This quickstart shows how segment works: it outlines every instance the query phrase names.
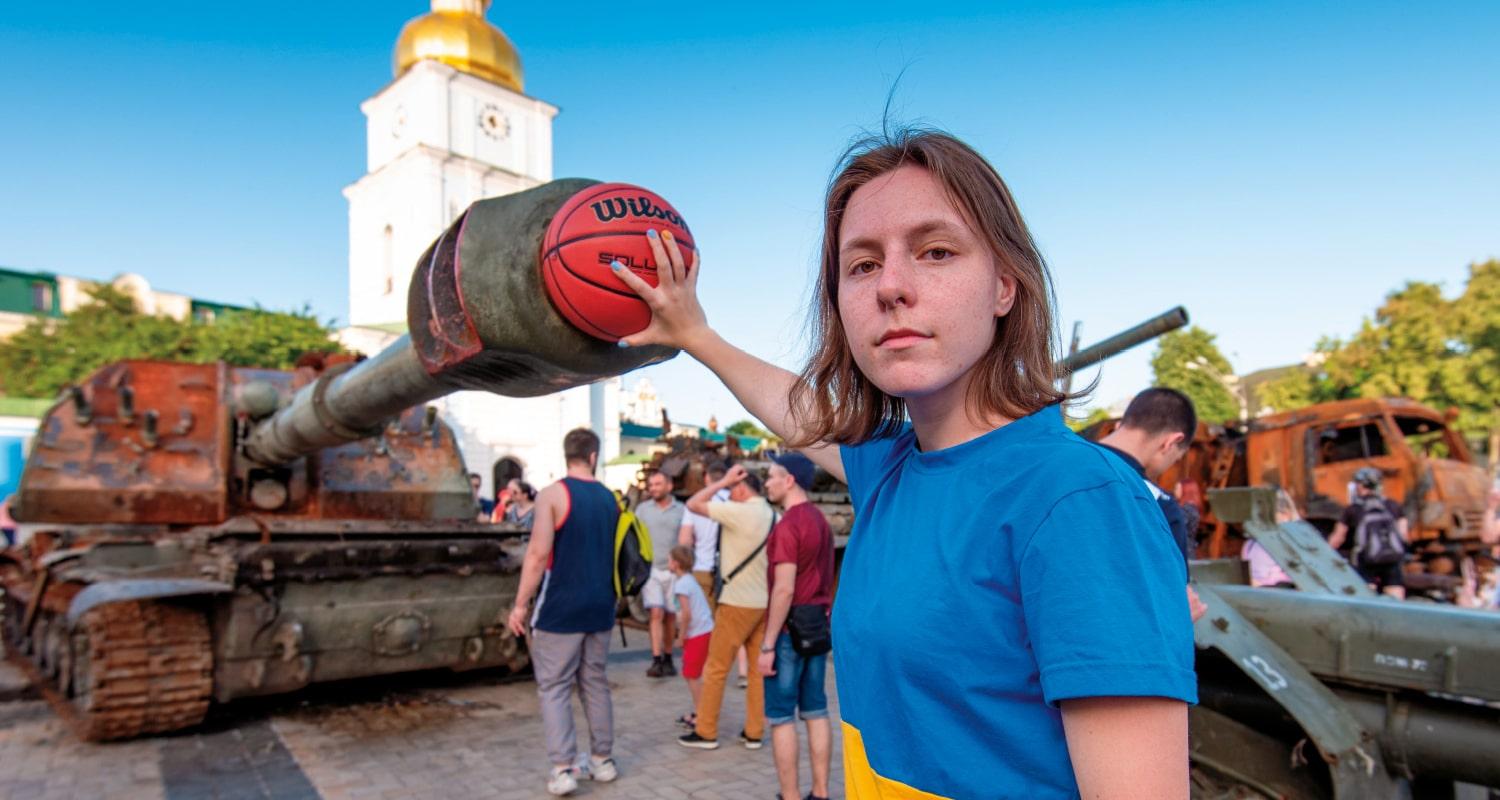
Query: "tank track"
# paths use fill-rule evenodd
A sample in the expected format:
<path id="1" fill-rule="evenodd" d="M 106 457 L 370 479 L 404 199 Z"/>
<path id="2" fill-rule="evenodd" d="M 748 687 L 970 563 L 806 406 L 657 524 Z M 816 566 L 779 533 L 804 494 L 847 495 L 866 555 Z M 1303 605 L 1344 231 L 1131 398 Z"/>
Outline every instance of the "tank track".
<path id="1" fill-rule="evenodd" d="M 203 614 L 190 608 L 149 600 L 112 603 L 88 611 L 66 641 L 49 649 L 47 631 L 62 630 L 60 618 L 39 619 L 34 641 L 17 642 L 12 636 L 12 656 L 23 650 L 33 655 L 31 660 L 21 660 L 52 705 L 86 741 L 107 741 L 176 730 L 200 724 L 207 712 L 211 700 L 213 657 L 208 623 Z"/>

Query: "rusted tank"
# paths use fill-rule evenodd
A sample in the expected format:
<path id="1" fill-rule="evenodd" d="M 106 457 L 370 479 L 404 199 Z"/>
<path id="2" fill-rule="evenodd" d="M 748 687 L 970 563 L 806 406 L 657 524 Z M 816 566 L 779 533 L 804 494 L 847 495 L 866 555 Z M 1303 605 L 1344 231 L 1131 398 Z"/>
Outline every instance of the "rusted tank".
<path id="1" fill-rule="evenodd" d="M 1230 487 L 1271 486 L 1288 490 L 1304 518 L 1327 534 L 1350 501 L 1349 492 L 1355 470 L 1369 466 L 1382 471 L 1384 495 L 1402 503 L 1409 521 L 1413 557 L 1408 566 L 1408 587 L 1443 597 L 1459 583 L 1457 563 L 1489 548 L 1480 540 L 1490 478 L 1442 413 L 1402 397 L 1329 402 L 1242 422 L 1202 423 L 1185 458 L 1160 478 L 1163 489 L 1176 492 L 1183 481 L 1191 478 L 1202 491 Z M 1238 553 L 1240 540 L 1235 530 L 1214 514 L 1211 506 L 1203 516 L 1202 555 L 1211 558 Z M 1096 425 L 1084 433 L 1091 438 L 1103 438 L 1118 422 L 1112 420 Z"/>
<path id="2" fill-rule="evenodd" d="M 595 181 L 572 179 L 473 204 L 421 257 L 409 286 L 408 336 L 369 360 L 313 358 L 292 372 L 202 364 L 126 361 L 104 367 L 74 386 L 45 416 L 23 475 L 15 516 L 35 529 L 29 541 L 0 555 L 8 652 L 25 657 L 85 739 L 115 739 L 188 727 L 202 720 L 211 702 L 284 692 L 325 681 L 435 668 L 524 667 L 527 653 L 503 624 L 514 601 L 524 531 L 474 522 L 476 510 L 454 435 L 426 402 L 458 389 L 484 389 L 514 396 L 541 395 L 614 375 L 675 355 L 665 348 L 619 348 L 578 333 L 545 302 L 537 262 L 543 233 L 557 207 Z"/>

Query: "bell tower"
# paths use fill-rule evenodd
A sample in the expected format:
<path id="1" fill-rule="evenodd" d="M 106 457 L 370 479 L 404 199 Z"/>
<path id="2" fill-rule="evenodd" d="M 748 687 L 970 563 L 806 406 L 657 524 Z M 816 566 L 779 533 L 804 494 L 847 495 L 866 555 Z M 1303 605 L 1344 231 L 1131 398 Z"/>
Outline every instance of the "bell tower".
<path id="1" fill-rule="evenodd" d="M 474 201 L 535 187 L 552 179 L 552 121 L 559 109 L 525 94 L 521 60 L 508 37 L 484 18 L 490 0 L 431 0 L 431 11 L 408 22 L 401 31 L 393 54 L 393 81 L 360 105 L 367 120 L 367 174 L 343 190 L 349 204 L 349 324 L 339 335 L 346 347 L 374 354 L 405 332 L 406 296 L 415 263 L 430 243 Z M 484 496 L 493 497 L 496 463 L 522 468 L 528 481 L 539 487 L 564 475 L 561 441 L 571 428 L 590 427 L 602 437 L 601 467 L 619 454 L 619 378 L 542 397 L 514 398 L 474 391 L 457 392 L 434 403 L 456 436 L 468 470 L 482 475 Z M 637 465 L 612 468 L 632 478 Z"/>
<path id="2" fill-rule="evenodd" d="M 415 262 L 431 241 L 474 201 L 533 187 L 552 179 L 551 123 L 559 109 L 525 94 L 520 57 L 506 35 L 484 18 L 490 0 L 431 0 L 431 11 L 406 23 L 399 36 L 393 57 L 394 80 L 360 105 L 367 120 L 367 174 L 343 190 L 349 204 L 349 322 L 356 326 L 394 327 L 405 319 L 406 291 Z"/>

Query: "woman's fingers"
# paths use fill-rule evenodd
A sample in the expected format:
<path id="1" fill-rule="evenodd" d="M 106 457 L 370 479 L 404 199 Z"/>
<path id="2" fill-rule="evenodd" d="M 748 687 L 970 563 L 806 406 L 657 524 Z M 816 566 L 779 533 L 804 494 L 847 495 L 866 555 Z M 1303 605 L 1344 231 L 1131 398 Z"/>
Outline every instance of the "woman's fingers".
<path id="1" fill-rule="evenodd" d="M 652 311 L 652 319 L 645 329 L 619 340 L 622 347 L 655 344 L 680 347 L 701 327 L 706 327 L 706 320 L 696 297 L 696 274 L 698 255 L 694 248 L 692 270 L 685 267 L 680 245 L 670 233 L 652 229 L 646 237 L 656 266 L 657 278 L 656 287 L 617 261 L 611 264 L 614 274 L 642 299 Z"/>
<path id="2" fill-rule="evenodd" d="M 696 287 L 699 274 L 700 251 L 695 246 L 691 264 L 691 268 L 687 271 L 686 280 L 687 285 L 692 292 L 696 295 Z"/>
<path id="3" fill-rule="evenodd" d="M 645 300 L 649 306 L 657 306 L 656 297 L 658 290 L 632 271 L 626 268 L 619 260 L 611 262 L 611 268 L 614 274 L 618 278 Z"/>
<path id="4" fill-rule="evenodd" d="M 681 282 L 685 280 L 687 272 L 679 244 L 673 234 L 669 231 L 663 231 L 662 236 L 669 259 L 669 266 L 672 272 L 674 282 Z"/>
<path id="5" fill-rule="evenodd" d="M 648 229 L 647 240 L 652 252 L 658 278 L 658 285 L 665 287 L 676 283 L 676 277 L 670 267 L 670 262 L 663 237 L 656 229 Z"/>

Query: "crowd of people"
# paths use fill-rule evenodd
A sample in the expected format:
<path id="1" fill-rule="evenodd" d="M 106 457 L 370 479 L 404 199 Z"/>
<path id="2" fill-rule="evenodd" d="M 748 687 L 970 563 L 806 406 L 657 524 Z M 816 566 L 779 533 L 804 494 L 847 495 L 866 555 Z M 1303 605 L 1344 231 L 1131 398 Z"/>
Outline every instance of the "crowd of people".
<path id="1" fill-rule="evenodd" d="M 736 739 L 749 750 L 762 748 L 768 725 L 782 798 L 799 798 L 797 719 L 806 725 L 812 782 L 807 799 L 828 799 L 832 741 L 825 687 L 834 564 L 834 539 L 824 516 L 807 498 L 816 467 L 805 455 L 789 453 L 775 457 L 765 479 L 738 464 L 711 468 L 709 484 L 682 503 L 673 495 L 671 478 L 659 471 L 648 476 L 645 497 L 630 511 L 646 528 L 651 540 L 652 566 L 641 596 L 650 616 L 652 663 L 646 674 L 655 678 L 677 674 L 673 653 L 679 648 L 691 709 L 676 720 L 685 728 L 678 744 L 695 749 L 719 748 L 719 718 L 726 686 L 737 653 L 751 652 L 745 686 L 745 724 Z M 560 796 L 576 790 L 580 779 L 609 782 L 619 775 L 613 756 L 613 715 L 605 669 L 610 634 L 618 601 L 613 586 L 616 532 L 624 509 L 616 496 L 594 479 L 600 443 L 591 430 L 570 431 L 564 445 L 568 476 L 538 493 L 517 599 L 507 624 L 517 636 L 528 637 L 551 765 L 547 791 Z M 587 755 L 578 754 L 571 698 L 576 689 L 590 733 Z"/>

